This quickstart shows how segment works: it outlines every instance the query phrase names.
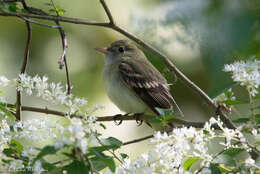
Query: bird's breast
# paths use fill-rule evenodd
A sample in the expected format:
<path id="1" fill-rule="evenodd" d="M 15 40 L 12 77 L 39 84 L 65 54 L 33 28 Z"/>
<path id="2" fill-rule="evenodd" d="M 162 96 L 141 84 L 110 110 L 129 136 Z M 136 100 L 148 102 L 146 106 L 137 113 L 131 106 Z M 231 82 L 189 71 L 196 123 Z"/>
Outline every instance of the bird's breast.
<path id="1" fill-rule="evenodd" d="M 107 65 L 104 67 L 103 74 L 105 90 L 107 94 L 110 99 L 120 110 L 125 112 L 128 113 L 144 113 L 148 110 L 149 110 L 148 106 L 136 95 L 134 91 L 133 91 L 126 85 L 121 77 L 120 73 L 118 69 L 117 65 Z"/>

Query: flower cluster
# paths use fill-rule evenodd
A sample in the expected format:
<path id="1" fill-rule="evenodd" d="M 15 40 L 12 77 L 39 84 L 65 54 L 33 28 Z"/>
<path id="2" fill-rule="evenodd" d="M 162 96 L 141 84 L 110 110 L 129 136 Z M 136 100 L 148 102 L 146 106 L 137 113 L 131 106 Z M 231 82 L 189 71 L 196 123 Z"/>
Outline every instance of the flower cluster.
<path id="1" fill-rule="evenodd" d="M 24 92 L 28 95 L 32 95 L 32 92 L 35 91 L 36 95 L 49 102 L 51 102 L 51 104 L 57 104 L 65 106 L 69 109 L 69 114 L 80 113 L 82 113 L 81 112 L 80 108 L 86 105 L 87 105 L 87 101 L 85 99 L 74 97 L 72 94 L 68 95 L 61 85 L 61 83 L 48 83 L 48 78 L 44 75 L 42 78 L 37 75 L 33 77 L 29 76 L 25 74 L 21 74 L 19 75 L 18 84 L 18 90 Z"/>
<path id="2" fill-rule="evenodd" d="M 93 132 L 95 132 L 95 125 L 96 117 L 90 115 L 92 112 L 102 107 L 98 105 L 91 109 L 87 109 L 83 112 L 81 108 L 87 104 L 87 100 L 73 96 L 72 94 L 68 95 L 60 83 L 52 83 L 48 82 L 48 78 L 44 76 L 40 77 L 37 75 L 33 77 L 25 74 L 20 74 L 18 79 L 10 80 L 3 76 L 0 76 L 0 86 L 7 87 L 5 86 L 15 87 L 20 91 L 30 96 L 33 95 L 39 97 L 53 105 L 65 106 L 68 110 L 68 115 L 75 114 L 80 114 L 82 118 L 76 118 L 64 117 L 55 121 L 47 118 L 33 119 L 15 122 L 8 117 L 5 112 L 0 109 L 0 114 L 4 116 L 0 123 L 0 155 L 2 159 L 8 159 L 4 151 L 10 144 L 13 140 L 18 141 L 22 140 L 36 142 L 42 142 L 41 145 L 48 143 L 49 146 L 53 146 L 57 151 L 65 146 L 78 147 L 83 153 L 87 153 L 89 146 L 97 145 L 97 141 Z M 21 157 L 25 157 L 32 160 L 36 157 L 39 152 L 39 147 L 26 145 L 22 148 Z M 23 169 L 26 168 L 20 159 L 13 159 L 13 162 L 4 164 L 4 169 L 10 170 L 19 168 Z M 42 165 L 40 160 L 38 160 L 31 166 L 31 170 L 41 173 L 42 169 Z M 5 102 L 3 99 L 1 102 Z"/>
<path id="3" fill-rule="evenodd" d="M 66 145 L 74 145 L 74 146 L 79 148 L 85 154 L 87 151 L 89 144 L 93 145 L 97 145 L 98 144 L 96 138 L 92 133 L 93 129 L 91 128 L 94 126 L 78 118 L 73 118 L 69 120 L 69 125 L 66 127 L 65 127 L 58 125 L 59 134 L 63 135 L 59 137 L 55 140 L 55 141 L 54 145 L 56 149 L 59 149 L 65 146 Z"/>
<path id="4" fill-rule="evenodd" d="M 153 146 L 152 150 L 148 154 L 144 154 L 139 157 L 134 161 L 132 161 L 128 158 L 125 159 L 123 164 L 116 169 L 116 174 L 145 174 L 149 173 L 158 174 L 186 174 L 193 173 L 186 168 L 185 169 L 184 164 L 188 161 L 193 161 L 199 163 L 202 168 L 206 168 L 202 170 L 207 170 L 209 166 L 220 154 L 210 152 L 208 146 L 214 139 L 219 138 L 223 140 L 218 143 L 223 146 L 222 150 L 232 148 L 239 148 L 243 149 L 250 150 L 250 149 L 244 141 L 245 139 L 242 133 L 237 130 L 228 129 L 223 127 L 223 123 L 219 119 L 211 118 L 205 125 L 203 129 L 197 130 L 192 127 L 186 128 L 188 127 L 177 128 L 173 130 L 170 134 L 165 133 L 157 132 L 151 142 Z M 218 125 L 221 131 L 217 134 L 212 125 Z M 241 141 L 242 145 L 233 145 L 232 141 Z M 107 174 L 111 172 L 106 171 Z"/>
<path id="5" fill-rule="evenodd" d="M 232 88 L 231 88 L 226 91 L 222 93 L 213 99 L 214 102 L 216 103 L 223 102 L 229 100 L 235 100 L 236 98 L 234 95 L 233 90 L 232 92 Z"/>
<path id="6" fill-rule="evenodd" d="M 87 105 L 87 101 L 85 99 L 76 97 L 72 95 L 73 94 L 68 95 L 61 84 L 62 83 L 55 83 L 51 82 L 51 83 L 48 82 L 48 78 L 44 75 L 42 78 L 37 75 L 33 77 L 30 76 L 26 74 L 20 74 L 18 79 L 16 79 L 10 80 L 3 76 L 0 76 L 0 86 L 16 86 L 18 90 L 30 96 L 33 95 L 33 91 L 36 95 L 36 96 L 41 98 L 46 101 L 47 101 L 53 105 L 60 105 L 64 106 L 69 110 L 68 115 L 77 113 L 80 114 L 84 114 L 81 110 L 81 108 Z"/>
<path id="7" fill-rule="evenodd" d="M 227 72 L 231 72 L 232 74 L 232 78 L 235 82 L 239 82 L 241 86 L 246 86 L 251 96 L 255 96 L 258 93 L 257 88 L 259 87 L 260 83 L 260 60 L 255 60 L 253 61 L 239 61 L 232 64 L 226 65 L 224 67 L 224 71 Z"/>
<path id="8" fill-rule="evenodd" d="M 0 124 L 0 152 L 4 151 L 3 150 L 7 145 L 9 143 L 14 139 L 19 140 L 24 139 L 26 140 L 39 141 L 43 140 L 47 138 L 55 138 L 56 132 L 55 134 L 56 129 L 55 122 L 50 121 L 50 119 L 46 118 L 42 118 L 44 119 L 32 119 L 25 121 L 19 121 L 12 125 L 8 124 L 8 119 L 3 119 Z"/>

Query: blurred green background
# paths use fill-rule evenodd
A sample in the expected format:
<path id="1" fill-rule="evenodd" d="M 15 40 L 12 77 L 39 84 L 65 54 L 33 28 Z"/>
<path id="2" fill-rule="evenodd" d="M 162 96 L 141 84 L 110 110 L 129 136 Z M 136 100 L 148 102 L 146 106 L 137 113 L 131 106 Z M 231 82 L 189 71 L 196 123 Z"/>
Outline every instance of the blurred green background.
<path id="1" fill-rule="evenodd" d="M 179 69 L 202 89 L 213 96 L 220 89 L 230 84 L 230 76 L 222 71 L 224 64 L 237 60 L 260 57 L 260 0 L 242 0 L 230 1 L 224 0 L 141 0 L 106 0 L 117 24 L 140 37 L 169 56 Z M 109 29 L 98 27 L 65 23 L 61 23 L 67 35 L 68 43 L 67 57 L 71 81 L 73 87 L 72 91 L 76 96 L 88 98 L 90 108 L 95 104 L 103 104 L 106 108 L 95 113 L 97 116 L 112 115 L 120 113 L 119 109 L 110 102 L 104 91 L 101 73 L 104 62 L 104 57 L 96 52 L 94 48 L 107 46 L 112 42 L 119 39 L 126 39 L 122 35 Z M 26 72 L 31 75 L 39 74 L 48 76 L 50 81 L 66 83 L 65 70 L 59 70 L 58 61 L 62 52 L 61 40 L 57 30 L 32 24 L 32 41 L 29 60 Z M 17 18 L 0 16 L 0 75 L 4 75 L 10 78 L 15 78 L 19 74 L 23 58 L 26 39 L 26 30 L 24 22 Z M 185 120 L 202 121 L 213 115 L 213 111 L 204 103 L 198 95 L 193 92 L 180 81 L 174 82 L 174 76 L 166 71 L 162 62 L 159 58 L 144 50 L 150 61 L 165 75 L 169 82 L 174 84 L 171 88 L 172 93 L 185 115 Z M 105 22 L 107 19 L 101 5 L 98 0 L 88 0 L 66 1 L 54 0 L 55 4 L 66 10 L 65 16 Z M 130 140 L 151 134 L 152 130 L 144 124 L 140 127 L 133 121 L 125 122 L 121 126 L 116 126 L 112 123 L 105 123 L 109 129 L 104 130 L 104 136 L 114 136 L 123 141 Z M 127 146 L 121 149 L 133 157 L 148 149 L 148 141 Z M 39 0 L 35 1 L 27 0 L 28 5 L 49 11 L 50 7 L 43 4 L 50 1 Z M 45 106 L 46 104 L 32 98 L 24 97 L 22 102 L 26 105 L 37 106 Z M 15 89 L 8 89 L 8 101 L 15 103 Z M 37 114 L 24 112 L 23 119 L 31 118 Z M 40 21 L 51 24 L 49 21 Z"/>

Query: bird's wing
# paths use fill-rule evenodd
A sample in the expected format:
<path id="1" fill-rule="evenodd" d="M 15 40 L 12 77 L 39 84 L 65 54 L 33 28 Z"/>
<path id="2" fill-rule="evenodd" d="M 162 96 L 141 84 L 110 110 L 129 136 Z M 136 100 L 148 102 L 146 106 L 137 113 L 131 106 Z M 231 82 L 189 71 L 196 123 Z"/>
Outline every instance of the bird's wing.
<path id="1" fill-rule="evenodd" d="M 119 65 L 119 71 L 121 75 L 122 78 L 128 87 L 133 89 L 137 96 L 139 96 L 143 101 L 145 103 L 155 112 L 157 112 L 154 107 L 169 109 L 172 107 L 172 103 L 176 103 L 175 102 L 169 91 L 169 89 L 167 83 L 165 79 L 153 66 L 150 62 L 146 61 L 134 60 L 136 61 L 131 61 L 131 59 L 128 59 L 128 61 L 122 61 Z"/>

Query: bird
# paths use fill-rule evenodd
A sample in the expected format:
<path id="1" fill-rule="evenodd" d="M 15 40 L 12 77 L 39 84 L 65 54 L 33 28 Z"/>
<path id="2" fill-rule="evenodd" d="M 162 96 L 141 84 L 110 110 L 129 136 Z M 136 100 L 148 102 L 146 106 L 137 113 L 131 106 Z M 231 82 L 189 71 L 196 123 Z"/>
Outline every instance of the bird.
<path id="1" fill-rule="evenodd" d="M 150 62 L 146 57 L 142 50 L 138 48 L 134 44 L 127 40 L 118 40 L 114 42 L 107 48 L 96 48 L 97 51 L 105 55 L 105 64 L 103 70 L 103 77 L 105 90 L 110 100 L 122 111 L 127 113 L 142 114 L 151 113 L 157 115 L 159 114 L 157 108 L 168 109 L 172 109 L 174 105 L 175 105 L 180 113 L 182 113 L 173 97 L 171 96 L 169 85 L 164 77 Z M 152 125 L 148 123 L 149 127 Z"/>

